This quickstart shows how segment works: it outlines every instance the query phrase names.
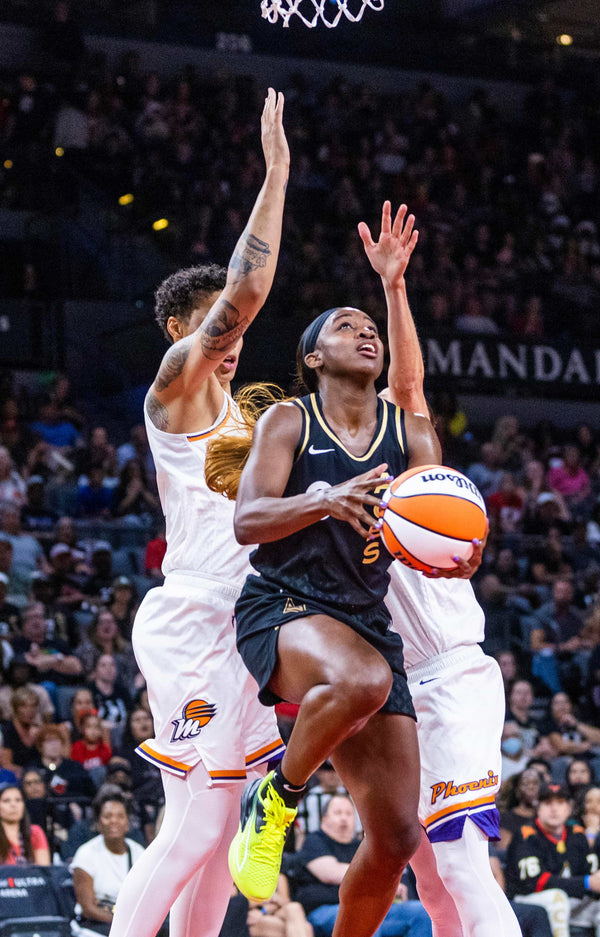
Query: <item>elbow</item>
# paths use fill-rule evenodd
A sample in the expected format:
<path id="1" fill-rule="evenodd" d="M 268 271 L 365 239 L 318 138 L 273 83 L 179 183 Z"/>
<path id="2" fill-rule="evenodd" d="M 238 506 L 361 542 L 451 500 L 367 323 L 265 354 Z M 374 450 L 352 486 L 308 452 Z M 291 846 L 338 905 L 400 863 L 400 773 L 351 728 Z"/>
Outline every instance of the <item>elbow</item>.
<path id="1" fill-rule="evenodd" d="M 395 393 L 404 397 L 413 397 L 422 389 L 422 379 L 410 377 L 405 375 L 400 375 L 397 377 L 391 377 L 389 382 L 392 389 Z"/>
<path id="2" fill-rule="evenodd" d="M 247 532 L 242 529 L 235 528 L 235 533 L 236 539 L 239 544 L 243 546 L 249 546 L 257 542 L 255 538 L 254 538 Z"/>
<path id="3" fill-rule="evenodd" d="M 238 516 L 237 512 L 234 518 L 234 531 L 237 542 L 241 545 L 251 545 L 257 542 L 256 537 L 252 530 L 252 526 L 247 518 L 241 513 Z"/>
<path id="4" fill-rule="evenodd" d="M 389 385 L 391 392 L 391 400 L 398 406 L 409 412 L 420 413 L 427 417 L 427 407 L 423 396 L 422 381 L 389 380 Z"/>
<path id="5" fill-rule="evenodd" d="M 257 314 L 264 303 L 270 287 L 270 280 L 267 287 L 263 279 L 250 273 L 240 282 L 242 283 L 232 287 L 231 294 L 227 296 L 228 301 L 241 313 L 246 317 L 253 317 Z"/>

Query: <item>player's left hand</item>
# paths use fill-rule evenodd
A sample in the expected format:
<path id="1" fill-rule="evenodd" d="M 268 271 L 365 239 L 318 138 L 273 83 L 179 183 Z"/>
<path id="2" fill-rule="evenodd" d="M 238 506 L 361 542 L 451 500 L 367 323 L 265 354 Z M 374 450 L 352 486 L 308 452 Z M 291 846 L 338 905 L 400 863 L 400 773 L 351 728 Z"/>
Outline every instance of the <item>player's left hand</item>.
<path id="1" fill-rule="evenodd" d="M 289 169 L 290 157 L 288 144 L 283 124 L 284 97 L 282 92 L 275 92 L 274 88 L 269 88 L 265 102 L 261 119 L 261 139 L 267 170 L 274 166 L 280 165 Z"/>
<path id="2" fill-rule="evenodd" d="M 489 533 L 489 521 L 486 527 L 486 531 L 483 540 L 473 539 L 473 553 L 469 560 L 456 558 L 457 566 L 448 570 L 440 569 L 434 570 L 430 573 L 422 572 L 426 578 L 439 579 L 471 579 L 480 566 L 482 561 L 482 555 Z"/>
<path id="3" fill-rule="evenodd" d="M 405 204 L 401 205 L 392 224 L 390 201 L 386 200 L 383 205 L 380 236 L 377 242 L 373 241 L 369 227 L 365 222 L 360 222 L 358 228 L 367 256 L 374 270 L 386 281 L 395 286 L 402 280 L 418 238 L 418 231 L 414 228 L 415 216 L 411 214 L 406 217 L 408 208 Z"/>

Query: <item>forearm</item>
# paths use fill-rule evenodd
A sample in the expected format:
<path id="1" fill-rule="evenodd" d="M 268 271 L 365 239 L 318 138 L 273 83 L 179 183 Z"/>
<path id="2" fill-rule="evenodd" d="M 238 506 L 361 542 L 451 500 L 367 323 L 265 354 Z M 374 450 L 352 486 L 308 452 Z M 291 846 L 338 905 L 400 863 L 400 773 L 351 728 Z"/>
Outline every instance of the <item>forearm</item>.
<path id="1" fill-rule="evenodd" d="M 243 544 L 266 543 L 281 539 L 309 526 L 327 516 L 328 510 L 323 491 L 315 491 L 286 498 L 268 497 L 261 497 L 246 503 L 237 501 L 234 523 L 234 528 L 237 540 Z"/>
<path id="2" fill-rule="evenodd" d="M 117 514 L 125 513 L 131 504 L 133 504 L 138 496 L 139 492 L 134 490 L 133 492 L 127 493 L 125 495 L 119 502 L 117 508 Z"/>
<path id="3" fill-rule="evenodd" d="M 550 738 L 550 743 L 557 757 L 558 756 L 566 756 L 579 754 L 589 748 L 589 743 L 580 742 L 564 738 L 558 733 L 551 733 Z"/>
<path id="4" fill-rule="evenodd" d="M 53 670 L 60 674 L 65 675 L 76 676 L 82 673 L 82 668 L 81 661 L 73 655 L 62 657 L 56 655 L 48 657 L 51 663 L 48 669 Z"/>
<path id="5" fill-rule="evenodd" d="M 595 746 L 600 745 L 600 729 L 590 725 L 579 722 L 576 723 L 576 728 L 587 742 Z"/>
<path id="6" fill-rule="evenodd" d="M 111 910 L 98 904 L 95 902 L 90 902 L 85 905 L 81 904 L 82 910 L 82 915 L 85 919 L 106 923 L 112 923 L 113 917 Z"/>
<path id="7" fill-rule="evenodd" d="M 388 336 L 390 356 L 390 364 L 388 372 L 388 384 L 392 401 L 407 410 L 427 415 L 428 410 L 423 391 L 424 371 L 424 363 L 415 324 L 408 301 L 405 278 L 394 285 L 382 278 L 388 313 Z"/>
<path id="8" fill-rule="evenodd" d="M 543 628 L 534 628 L 531 633 L 530 640 L 530 645 L 531 651 L 535 653 L 544 649 L 553 647 L 545 639 L 545 633 Z"/>
<path id="9" fill-rule="evenodd" d="M 177 343 L 166 353 L 154 386 L 154 391 L 168 392 L 169 388 L 177 388 L 176 379 L 183 371 L 184 386 L 193 389 L 213 371 L 219 362 L 246 331 L 266 300 L 274 278 L 280 242 L 283 209 L 287 179 L 287 168 L 279 164 L 268 170 L 264 183 L 248 223 L 236 246 L 229 264 L 225 288 L 196 332 Z"/>
<path id="10" fill-rule="evenodd" d="M 588 893 L 585 884 L 585 877 L 580 875 L 574 875 L 567 878 L 559 875 L 553 874 L 540 877 L 545 879 L 542 890 L 538 886 L 535 891 L 546 890 L 556 888 L 563 890 L 569 897 L 578 898 L 582 898 Z"/>
<path id="11" fill-rule="evenodd" d="M 246 227 L 239 239 L 228 266 L 227 279 L 223 297 L 242 313 L 252 316 L 256 314 L 265 302 L 273 282 L 280 245 L 283 212 L 289 169 L 286 164 L 277 164 L 267 170 L 265 179 Z"/>
<path id="12" fill-rule="evenodd" d="M 328 855 L 315 859 L 308 863 L 307 868 L 318 880 L 325 884 L 340 885 L 348 869 L 349 864 L 339 861 L 334 856 Z"/>

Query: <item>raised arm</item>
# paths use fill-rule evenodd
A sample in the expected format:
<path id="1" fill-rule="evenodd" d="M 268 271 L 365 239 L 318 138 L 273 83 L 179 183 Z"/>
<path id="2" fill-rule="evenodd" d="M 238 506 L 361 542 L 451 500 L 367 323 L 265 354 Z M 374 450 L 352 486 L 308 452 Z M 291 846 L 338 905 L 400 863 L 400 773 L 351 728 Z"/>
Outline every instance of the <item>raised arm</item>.
<path id="1" fill-rule="evenodd" d="M 414 230 L 414 215 L 406 217 L 407 205 L 401 205 L 392 224 L 390 201 L 385 201 L 382 210 L 381 233 L 377 242 L 373 241 L 370 230 L 366 223 L 360 222 L 358 229 L 368 258 L 373 268 L 381 277 L 388 309 L 388 335 L 390 355 L 390 364 L 388 372 L 388 388 L 384 395 L 395 404 L 410 412 L 428 415 L 428 410 L 423 389 L 424 365 L 420 346 L 406 291 L 405 272 L 418 239 L 418 231 Z"/>
<path id="2" fill-rule="evenodd" d="M 380 239 L 375 243 L 365 222 L 359 223 L 359 232 L 372 267 L 381 277 L 387 302 L 390 363 L 388 374 L 388 386 L 382 395 L 408 412 L 406 425 L 409 436 L 410 467 L 429 462 L 433 464 L 442 462 L 442 452 L 434 430 L 429 420 L 429 410 L 424 393 L 424 365 L 416 328 L 408 302 L 405 279 L 405 272 L 418 239 L 418 233 L 414 228 L 414 215 L 407 215 L 407 205 L 401 205 L 392 224 L 390 201 L 383 204 Z M 423 574 L 428 578 L 471 578 L 480 566 L 484 542 L 473 541 L 474 551 L 470 560 L 459 560 L 455 569 L 448 571 L 436 571 L 435 575 Z"/>
<path id="3" fill-rule="evenodd" d="M 293 403 L 282 403 L 270 408 L 258 421 L 254 430 L 252 448 L 241 478 L 237 496 L 234 523 L 236 538 L 243 544 L 271 542 L 292 534 L 328 516 L 348 521 L 361 536 L 367 537 L 374 517 L 365 510 L 365 505 L 380 506 L 380 499 L 370 494 L 387 466 L 382 464 L 373 470 L 341 484 L 324 489 L 283 498 L 302 428 L 301 413 Z"/>
<path id="4" fill-rule="evenodd" d="M 289 151 L 283 125 L 283 95 L 269 88 L 261 120 L 262 145 L 266 166 L 266 176 L 247 225 L 236 246 L 229 264 L 225 288 L 197 330 L 174 344 L 164 356 L 152 389 L 160 405 L 167 406 L 174 399 L 194 392 L 214 371 L 247 329 L 265 302 L 274 278 L 280 243 L 283 210 L 289 170 Z"/>

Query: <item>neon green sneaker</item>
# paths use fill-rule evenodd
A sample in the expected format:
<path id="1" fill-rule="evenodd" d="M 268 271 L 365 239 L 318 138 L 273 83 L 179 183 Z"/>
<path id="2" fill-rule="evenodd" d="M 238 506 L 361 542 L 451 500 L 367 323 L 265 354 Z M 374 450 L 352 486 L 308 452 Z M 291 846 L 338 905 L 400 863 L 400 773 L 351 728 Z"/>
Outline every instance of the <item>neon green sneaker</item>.
<path id="1" fill-rule="evenodd" d="M 240 826 L 229 848 L 228 859 L 230 872 L 237 888 L 251 901 L 264 902 L 271 898 L 276 889 L 287 830 L 296 817 L 297 809 L 287 807 L 272 785 L 273 770 L 263 779 L 259 779 L 247 785 L 242 796 Z"/>

